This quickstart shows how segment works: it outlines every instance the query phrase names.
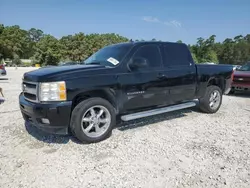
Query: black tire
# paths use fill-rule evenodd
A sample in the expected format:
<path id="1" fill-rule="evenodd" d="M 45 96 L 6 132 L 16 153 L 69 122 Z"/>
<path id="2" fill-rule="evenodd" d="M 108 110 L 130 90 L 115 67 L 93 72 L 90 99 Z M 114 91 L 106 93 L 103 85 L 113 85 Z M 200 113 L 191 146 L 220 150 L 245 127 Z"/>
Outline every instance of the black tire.
<path id="1" fill-rule="evenodd" d="M 114 107 L 106 100 L 101 98 L 89 98 L 79 103 L 74 109 L 72 113 L 70 125 L 70 128 L 72 132 L 72 134 L 76 136 L 81 142 L 86 143 L 92 143 L 99 142 L 106 139 L 111 136 L 113 127 L 115 126 L 116 122 L 116 115 Z M 105 107 L 109 112 L 111 117 L 111 120 L 109 125 L 106 131 L 101 135 L 97 137 L 89 137 L 83 130 L 81 121 L 83 116 L 87 111 L 89 109 L 94 106 L 98 106 L 97 105 Z"/>
<path id="2" fill-rule="evenodd" d="M 230 94 L 234 94 L 235 93 L 235 89 L 231 88 L 230 92 L 228 93 Z"/>
<path id="3" fill-rule="evenodd" d="M 204 97 L 199 99 L 200 103 L 200 110 L 206 113 L 216 113 L 219 109 L 221 105 L 222 101 L 222 91 L 218 86 L 212 85 L 207 87 L 206 92 L 204 96 Z M 212 93 L 216 91 L 218 91 L 219 97 L 220 97 L 220 101 L 218 101 L 218 107 L 214 108 L 213 109 L 210 105 L 210 100 L 209 102 Z"/>

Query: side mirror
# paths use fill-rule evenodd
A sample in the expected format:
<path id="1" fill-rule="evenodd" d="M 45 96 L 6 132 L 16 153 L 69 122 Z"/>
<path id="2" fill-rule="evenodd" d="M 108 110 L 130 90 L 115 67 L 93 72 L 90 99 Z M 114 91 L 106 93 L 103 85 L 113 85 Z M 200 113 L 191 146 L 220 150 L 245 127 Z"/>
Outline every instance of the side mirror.
<path id="1" fill-rule="evenodd" d="M 132 62 L 129 66 L 130 69 L 137 69 L 147 67 L 148 65 L 147 59 L 138 57 L 137 57 L 133 59 L 132 58 Z"/>

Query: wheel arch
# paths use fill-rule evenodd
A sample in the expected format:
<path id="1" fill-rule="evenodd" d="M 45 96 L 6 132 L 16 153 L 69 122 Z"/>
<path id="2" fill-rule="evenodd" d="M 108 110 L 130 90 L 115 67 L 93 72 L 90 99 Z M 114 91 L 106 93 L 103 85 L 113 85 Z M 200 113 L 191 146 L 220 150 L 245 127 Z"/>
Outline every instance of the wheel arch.
<path id="1" fill-rule="evenodd" d="M 73 99 L 72 102 L 72 111 L 77 105 L 78 104 L 84 100 L 91 98 L 97 97 L 102 98 L 106 100 L 111 103 L 111 104 L 114 108 L 117 114 L 118 112 L 117 101 L 115 95 L 115 91 L 111 89 L 93 89 L 91 90 L 79 92 Z"/>
<path id="2" fill-rule="evenodd" d="M 225 87 L 225 81 L 223 77 L 213 77 L 209 79 L 208 82 L 207 87 L 211 86 L 212 85 L 218 86 L 222 91 L 222 93 L 224 93 Z"/>

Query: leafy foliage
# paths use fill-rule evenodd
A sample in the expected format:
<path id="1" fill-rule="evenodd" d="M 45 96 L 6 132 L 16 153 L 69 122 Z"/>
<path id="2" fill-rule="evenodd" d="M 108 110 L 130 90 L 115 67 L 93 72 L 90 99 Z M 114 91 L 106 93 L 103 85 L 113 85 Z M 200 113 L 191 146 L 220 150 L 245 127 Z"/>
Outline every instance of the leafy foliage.
<path id="1" fill-rule="evenodd" d="M 117 43 L 130 41 L 125 37 L 113 33 L 103 34 L 89 34 L 87 35 L 81 32 L 73 35 L 63 36 L 62 38 L 58 39 L 50 35 L 45 35 L 41 29 L 32 28 L 28 31 L 21 29 L 18 25 L 10 26 L 5 26 L 0 23 L 0 58 L 11 58 L 16 64 L 20 64 L 20 59 L 32 58 L 34 63 L 39 63 L 43 65 L 56 65 L 61 61 L 82 61 L 104 46 Z M 198 38 L 196 44 L 192 45 L 188 45 L 191 51 L 193 59 L 197 63 L 210 62 L 228 64 L 244 64 L 245 62 L 250 60 L 250 34 L 244 36 L 240 35 L 236 36 L 232 39 L 228 38 L 221 42 L 215 42 L 216 36 L 213 35 L 206 39 L 202 38 Z M 160 41 L 154 38 L 153 37 L 152 41 Z M 144 41 L 143 39 L 135 41 Z M 179 39 L 177 42 L 182 43 Z"/>
<path id="2" fill-rule="evenodd" d="M 18 55 L 15 54 L 13 58 L 13 62 L 12 63 L 16 65 L 20 65 L 21 63 L 21 61 Z"/>
<path id="3" fill-rule="evenodd" d="M 198 61 L 196 56 L 192 51 L 191 54 L 194 62 L 197 63 Z"/>
<path id="4" fill-rule="evenodd" d="M 44 36 L 43 31 L 39 29 L 31 28 L 28 32 L 29 38 L 32 40 L 30 41 L 37 42 Z"/>
<path id="5" fill-rule="evenodd" d="M 57 65 L 60 59 L 60 44 L 58 40 L 54 37 L 50 35 L 45 35 L 44 37 L 40 39 L 40 40 L 35 46 L 35 50 L 34 57 L 35 63 L 38 63 L 44 65 Z"/>
<path id="6" fill-rule="evenodd" d="M 2 24 L 0 27 L 1 28 L 0 31 L 0 52 L 3 56 L 5 58 L 9 58 L 13 59 L 14 57 L 14 55 L 18 55 L 20 57 L 24 57 L 26 56 L 26 52 L 30 49 L 29 48 L 30 41 L 28 37 L 27 31 L 20 29 L 20 27 L 16 25 L 14 26 L 10 26 L 4 27 Z"/>

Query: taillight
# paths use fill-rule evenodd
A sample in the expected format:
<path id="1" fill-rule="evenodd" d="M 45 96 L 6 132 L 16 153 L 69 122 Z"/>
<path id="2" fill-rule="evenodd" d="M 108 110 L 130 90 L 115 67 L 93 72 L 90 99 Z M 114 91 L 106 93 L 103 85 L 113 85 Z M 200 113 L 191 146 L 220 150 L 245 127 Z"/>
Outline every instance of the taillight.
<path id="1" fill-rule="evenodd" d="M 3 65 L 0 65 L 0 69 L 4 69 Z"/>

